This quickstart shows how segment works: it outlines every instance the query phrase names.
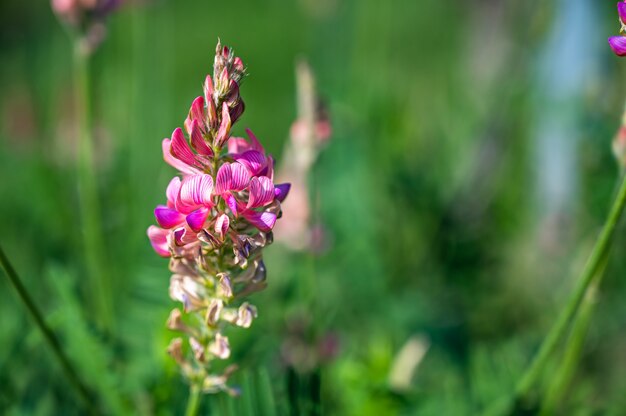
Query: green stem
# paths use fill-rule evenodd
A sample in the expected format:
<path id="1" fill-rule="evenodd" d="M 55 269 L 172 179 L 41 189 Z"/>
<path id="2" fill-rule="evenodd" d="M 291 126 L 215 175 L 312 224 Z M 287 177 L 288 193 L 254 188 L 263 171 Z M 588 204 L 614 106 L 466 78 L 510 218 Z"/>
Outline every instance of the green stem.
<path id="1" fill-rule="evenodd" d="M 79 38 L 75 41 L 74 56 L 75 99 L 79 138 L 79 172 L 78 179 L 80 208 L 83 241 L 86 259 L 86 266 L 93 285 L 90 291 L 94 297 L 93 302 L 96 308 L 97 321 L 102 329 L 110 333 L 113 325 L 112 308 L 110 304 L 111 293 L 104 257 L 104 242 L 102 231 L 94 158 L 91 112 L 91 94 L 89 72 L 89 64 L 90 54 L 83 46 Z"/>
<path id="2" fill-rule="evenodd" d="M 596 301 L 596 294 L 603 276 L 607 261 L 607 256 L 605 256 L 600 267 L 587 291 L 579 312 L 574 322 L 563 358 L 545 395 L 541 408 L 541 415 L 553 415 L 558 404 L 562 402 L 563 395 L 566 393 L 570 380 L 574 374 L 580 358 L 590 323 Z"/>
<path id="3" fill-rule="evenodd" d="M 187 407 L 185 414 L 187 416 L 197 416 L 199 408 L 201 391 L 200 387 L 196 384 L 191 386 L 190 391 Z"/>
<path id="4" fill-rule="evenodd" d="M 1 247 L 0 248 L 0 263 L 11 284 L 15 289 L 20 300 L 24 305 L 35 322 L 36 325 L 43 335 L 44 339 L 52 351 L 55 357 L 59 362 L 67 378 L 83 400 L 85 404 L 92 414 L 96 413 L 91 394 L 87 388 L 81 381 L 68 358 L 64 353 L 58 340 L 52 331 L 45 322 L 41 313 L 9 261 Z"/>
<path id="5" fill-rule="evenodd" d="M 542 373 L 550 357 L 565 334 L 572 319 L 578 310 L 582 300 L 596 273 L 599 269 L 603 260 L 607 256 L 610 249 L 613 235 L 626 203 L 626 176 L 622 176 L 621 182 L 618 193 L 614 201 L 605 224 L 578 281 L 573 293 L 542 344 L 531 365 L 521 379 L 516 388 L 516 401 L 524 402 L 529 394 L 531 389 Z"/>

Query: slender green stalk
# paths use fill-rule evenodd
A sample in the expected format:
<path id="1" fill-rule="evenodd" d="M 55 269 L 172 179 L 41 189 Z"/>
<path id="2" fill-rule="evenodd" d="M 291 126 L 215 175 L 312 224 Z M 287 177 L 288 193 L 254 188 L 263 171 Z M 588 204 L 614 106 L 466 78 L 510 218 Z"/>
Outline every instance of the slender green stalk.
<path id="1" fill-rule="evenodd" d="M 516 399 L 523 402 L 527 397 L 531 389 L 543 372 L 550 357 L 565 334 L 597 272 L 601 268 L 603 261 L 608 254 L 610 249 L 613 235 L 626 203 L 626 176 L 622 176 L 621 183 L 605 224 L 578 281 L 573 293 L 545 339 L 530 366 L 519 382 L 516 389 Z"/>
<path id="2" fill-rule="evenodd" d="M 111 332 L 113 325 L 110 284 L 106 270 L 106 263 L 104 259 L 104 242 L 100 216 L 100 207 L 98 199 L 94 157 L 91 114 L 91 93 L 89 73 L 89 65 L 90 53 L 83 46 L 78 38 L 75 42 L 74 55 L 74 70 L 76 102 L 76 112 L 78 121 L 79 145 L 79 173 L 78 177 L 80 209 L 83 241 L 86 259 L 86 265 L 93 287 L 89 292 L 94 296 L 93 303 L 96 309 L 97 321 L 103 330 Z"/>
<path id="3" fill-rule="evenodd" d="M 549 415 L 554 414 L 556 407 L 562 400 L 571 379 L 574 374 L 580 358 L 596 302 L 596 295 L 605 270 L 608 256 L 605 256 L 601 266 L 595 276 L 587 291 L 579 312 L 575 319 L 563 358 L 547 391 L 543 400 L 541 408 L 541 415 Z"/>
<path id="4" fill-rule="evenodd" d="M 1 247 L 0 248 L 0 263 L 11 284 L 15 289 L 20 300 L 24 305 L 35 322 L 36 325 L 43 335 L 45 341 L 51 349 L 55 357 L 59 362 L 65 375 L 75 389 L 83 400 L 86 406 L 92 414 L 96 413 L 92 398 L 88 389 L 81 381 L 77 373 L 74 369 L 70 361 L 63 351 L 59 342 L 53 332 L 45 322 L 41 313 L 17 274 Z"/>
<path id="5" fill-rule="evenodd" d="M 187 406 L 185 414 L 187 416 L 196 416 L 198 413 L 200 401 L 201 389 L 197 384 L 193 384 L 190 388 L 190 392 Z"/>

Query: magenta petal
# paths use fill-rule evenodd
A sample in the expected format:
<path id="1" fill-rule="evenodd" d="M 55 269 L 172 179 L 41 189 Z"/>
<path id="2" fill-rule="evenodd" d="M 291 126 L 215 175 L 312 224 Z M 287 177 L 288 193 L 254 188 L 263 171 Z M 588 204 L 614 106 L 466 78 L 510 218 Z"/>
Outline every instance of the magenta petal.
<path id="1" fill-rule="evenodd" d="M 222 110 L 222 118 L 221 123 L 219 129 L 215 138 L 214 145 L 221 148 L 228 138 L 230 133 L 231 124 L 230 113 L 229 115 L 228 105 L 225 103 L 223 103 Z"/>
<path id="2" fill-rule="evenodd" d="M 626 24 L 626 3 L 624 2 L 619 2 L 617 5 L 618 12 L 620 19 L 623 24 Z"/>
<path id="3" fill-rule="evenodd" d="M 196 158 L 185 138 L 183 134 L 182 129 L 176 128 L 172 134 L 171 147 L 171 152 L 174 157 L 181 161 L 190 166 L 194 166 L 196 163 Z"/>
<path id="4" fill-rule="evenodd" d="M 163 157 L 166 162 L 173 167 L 182 173 L 186 174 L 190 174 L 199 173 L 196 169 L 177 159 L 172 156 L 171 149 L 171 140 L 166 138 L 162 142 Z"/>
<path id="5" fill-rule="evenodd" d="M 181 182 L 180 177 L 174 177 L 170 182 L 167 187 L 166 192 L 167 200 L 167 204 L 169 208 L 174 208 L 176 200 L 180 190 Z"/>
<path id="6" fill-rule="evenodd" d="M 200 206 L 206 206 L 211 207 L 213 204 L 211 199 L 211 195 L 213 187 L 213 181 L 211 175 L 206 174 L 189 175 L 183 179 L 180 190 L 179 198 L 178 202 L 182 203 L 182 206 L 187 209 L 194 208 L 192 210 Z"/>
<path id="7" fill-rule="evenodd" d="M 275 185 L 274 193 L 275 197 L 279 202 L 283 202 L 284 200 L 287 196 L 289 192 L 291 185 L 290 183 L 283 183 L 285 184 L 281 184 Z"/>
<path id="8" fill-rule="evenodd" d="M 265 206 L 274 200 L 274 186 L 271 180 L 264 176 L 252 178 L 249 185 L 249 196 L 247 208 L 255 208 Z"/>
<path id="9" fill-rule="evenodd" d="M 608 39 L 608 42 L 614 53 L 619 56 L 626 56 L 626 37 L 624 36 L 613 36 Z"/>
<path id="10" fill-rule="evenodd" d="M 263 212 L 247 211 L 242 214 L 248 222 L 260 230 L 260 231 L 267 232 L 271 231 L 275 223 L 277 218 L 276 214 L 269 212 Z"/>
<path id="11" fill-rule="evenodd" d="M 215 231 L 222 239 L 225 236 L 228 230 L 230 224 L 230 220 L 227 214 L 221 214 L 217 219 L 215 225 Z"/>
<path id="12" fill-rule="evenodd" d="M 209 147 L 205 141 L 200 128 L 198 121 L 194 119 L 191 124 L 191 142 L 193 147 L 196 151 L 198 153 L 205 156 L 212 156 L 213 154 L 212 150 Z"/>
<path id="13" fill-rule="evenodd" d="M 153 248 L 157 253 L 159 255 L 163 257 L 170 257 L 170 252 L 168 247 L 167 238 L 169 231 L 160 228 L 153 225 L 148 228 L 147 233 Z"/>
<path id="14" fill-rule="evenodd" d="M 184 221 L 184 215 L 173 209 L 159 205 L 154 211 L 155 216 L 157 221 L 162 228 L 168 229 L 172 228 L 180 224 Z"/>
<path id="15" fill-rule="evenodd" d="M 231 174 L 232 174 L 230 190 L 236 191 L 240 191 L 246 188 L 250 181 L 250 174 L 248 170 L 245 166 L 238 162 L 231 163 Z"/>
<path id="16" fill-rule="evenodd" d="M 235 217 L 239 214 L 238 213 L 237 202 L 235 198 L 230 192 L 225 192 L 222 196 L 228 206 Z"/>
<path id="17" fill-rule="evenodd" d="M 258 175 L 261 170 L 265 167 L 266 161 L 265 156 L 261 153 L 255 150 L 249 150 L 242 153 L 244 154 L 234 155 L 234 159 L 243 164 L 249 171 L 252 176 Z"/>
<path id="18" fill-rule="evenodd" d="M 215 189 L 214 191 L 216 195 L 220 195 L 227 191 L 231 190 L 232 176 L 231 163 L 224 163 L 219 169 L 216 178 Z"/>
<path id="19" fill-rule="evenodd" d="M 209 210 L 205 208 L 200 208 L 186 216 L 186 221 L 189 226 L 193 231 L 198 232 L 203 228 L 207 218 L 209 214 Z"/>

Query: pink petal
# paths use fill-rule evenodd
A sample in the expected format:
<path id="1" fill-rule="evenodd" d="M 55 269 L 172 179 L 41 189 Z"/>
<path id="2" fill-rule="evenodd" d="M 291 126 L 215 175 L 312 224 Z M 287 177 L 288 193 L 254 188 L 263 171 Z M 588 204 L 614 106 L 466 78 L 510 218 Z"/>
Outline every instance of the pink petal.
<path id="1" fill-rule="evenodd" d="M 170 151 L 173 156 L 184 163 L 190 166 L 196 166 L 196 157 L 189 146 L 183 134 L 182 129 L 176 128 L 172 134 L 171 147 Z"/>
<path id="2" fill-rule="evenodd" d="M 264 176 L 252 178 L 249 185 L 249 196 L 247 208 L 255 208 L 265 206 L 274 200 L 274 186 L 271 180 Z"/>
<path id="3" fill-rule="evenodd" d="M 180 224 L 184 221 L 184 215 L 173 209 L 160 205 L 154 211 L 155 216 L 157 221 L 162 228 L 168 229 L 172 228 Z"/>
<path id="4" fill-rule="evenodd" d="M 230 163 L 224 163 L 219 169 L 216 178 L 215 190 L 214 191 L 216 195 L 220 195 L 229 190 L 230 190 L 232 181 L 232 172 Z"/>
<path id="5" fill-rule="evenodd" d="M 229 115 L 228 105 L 225 103 L 223 103 L 222 110 L 222 118 L 220 126 L 214 141 L 214 145 L 221 148 L 228 138 L 230 133 L 231 124 L 230 113 Z"/>
<path id="6" fill-rule="evenodd" d="M 247 127 L 246 132 L 251 141 L 251 149 L 256 150 L 264 154 L 265 152 L 263 147 L 257 138 L 252 131 L 248 128 Z"/>
<path id="7" fill-rule="evenodd" d="M 262 169 L 266 166 L 266 159 L 264 155 L 258 151 L 254 150 L 248 150 L 241 154 L 233 155 L 234 159 L 243 164 L 249 171 L 251 175 L 255 176 L 259 174 Z"/>
<path id="8" fill-rule="evenodd" d="M 187 214 L 199 207 L 204 206 L 211 207 L 213 204 L 211 198 L 211 194 L 213 187 L 213 181 L 211 176 L 207 174 L 198 174 L 185 177 L 182 182 L 179 195 L 176 206 L 182 212 Z"/>
<path id="9" fill-rule="evenodd" d="M 248 186 L 250 179 L 250 174 L 245 166 L 238 162 L 231 163 L 231 171 L 232 175 L 231 184 L 230 190 L 236 191 L 240 191 L 244 189 Z"/>
<path id="10" fill-rule="evenodd" d="M 212 151 L 205 141 L 199 124 L 197 120 L 193 120 L 191 124 L 191 142 L 193 147 L 196 151 L 198 153 L 205 156 L 212 156 L 213 152 Z"/>
<path id="11" fill-rule="evenodd" d="M 153 248 L 157 253 L 159 255 L 163 257 L 170 257 L 170 252 L 168 247 L 167 238 L 169 231 L 160 228 L 153 225 L 148 228 L 147 233 Z"/>
<path id="12" fill-rule="evenodd" d="M 251 224 L 260 230 L 260 231 L 267 232 L 271 231 L 275 223 L 277 218 L 276 214 L 269 212 L 246 211 L 242 214 L 246 219 Z"/>
<path id="13" fill-rule="evenodd" d="M 283 202 L 284 200 L 287 196 L 289 192 L 291 185 L 290 183 L 283 183 L 285 184 L 281 184 L 275 185 L 274 191 L 275 199 L 279 201 L 279 202 Z"/>
<path id="14" fill-rule="evenodd" d="M 198 170 L 179 160 L 173 157 L 171 151 L 171 140 L 167 138 L 162 141 L 163 157 L 166 163 L 167 163 L 179 171 L 184 174 L 193 174 L 198 173 Z"/>
<path id="15" fill-rule="evenodd" d="M 189 226 L 193 231 L 198 232 L 203 228 L 207 218 L 210 212 L 207 208 L 201 208 L 194 211 L 186 216 L 186 221 Z"/>
<path id="16" fill-rule="evenodd" d="M 181 227 L 174 230 L 174 236 L 175 242 L 177 246 L 183 246 L 192 243 L 196 242 L 198 239 L 196 233 L 191 230 L 190 228 L 186 227 Z"/>
<path id="17" fill-rule="evenodd" d="M 207 102 L 213 101 L 213 97 L 214 89 L 212 79 L 210 75 L 207 75 L 205 81 L 203 89 L 204 91 L 204 96 L 205 102 L 209 103 Z"/>
<path id="18" fill-rule="evenodd" d="M 227 232 L 230 224 L 230 220 L 227 214 L 221 214 L 217 219 L 215 225 L 215 232 L 223 239 Z"/>
<path id="19" fill-rule="evenodd" d="M 181 182 L 180 177 L 174 177 L 170 182 L 167 187 L 166 191 L 167 201 L 167 206 L 174 209 L 176 200 L 180 190 Z"/>
<path id="20" fill-rule="evenodd" d="M 199 127 L 203 128 L 205 121 L 205 116 L 204 97 L 200 96 L 193 100 L 190 111 L 190 115 L 192 119 L 198 122 Z"/>
<path id="21" fill-rule="evenodd" d="M 250 144 L 244 138 L 238 137 L 230 137 L 228 144 L 228 153 L 232 155 L 240 154 L 250 149 Z"/>

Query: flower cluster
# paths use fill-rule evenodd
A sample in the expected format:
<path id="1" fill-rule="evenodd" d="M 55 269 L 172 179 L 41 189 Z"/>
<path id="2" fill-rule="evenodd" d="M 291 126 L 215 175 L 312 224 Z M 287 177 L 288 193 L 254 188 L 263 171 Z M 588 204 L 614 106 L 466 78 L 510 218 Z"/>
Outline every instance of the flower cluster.
<path id="1" fill-rule="evenodd" d="M 617 6 L 621 28 L 620 29 L 620 36 L 613 36 L 608 39 L 609 44 L 612 49 L 616 55 L 621 56 L 626 56 L 626 36 L 623 34 L 626 34 L 626 2 L 619 2 Z"/>
<path id="2" fill-rule="evenodd" d="M 123 0 L 51 0 L 52 9 L 61 21 L 77 34 L 80 40 L 80 45 L 84 52 L 89 53 L 96 49 L 103 40 L 105 36 L 105 30 L 103 22 L 107 16 L 120 6 Z"/>
<path id="3" fill-rule="evenodd" d="M 169 291 L 171 298 L 181 302 L 183 311 L 174 308 L 168 320 L 168 327 L 187 335 L 191 358 L 185 358 L 183 338 L 175 338 L 167 349 L 191 382 L 200 386 L 204 392 L 233 391 L 226 383 L 230 368 L 218 376 L 210 372 L 212 360 L 229 358 L 230 349 L 225 330 L 228 326 L 249 327 L 257 314 L 256 308 L 241 298 L 265 287 L 266 271 L 262 258 L 262 249 L 273 241 L 272 230 L 281 212 L 281 204 L 290 189 L 290 184 L 273 184 L 274 162 L 251 131 L 246 129 L 248 138 L 231 137 L 231 127 L 242 114 L 245 106 L 238 92 L 245 70 L 242 60 L 218 42 L 214 64 L 213 77 L 207 76 L 204 85 L 204 94 L 194 100 L 184 125 L 189 141 L 180 127 L 162 142 L 164 160 L 181 173 L 170 181 L 166 191 L 167 203 L 156 207 L 154 213 L 159 226 L 149 226 L 148 235 L 153 247 L 159 255 L 170 258 L 171 281 Z"/>

